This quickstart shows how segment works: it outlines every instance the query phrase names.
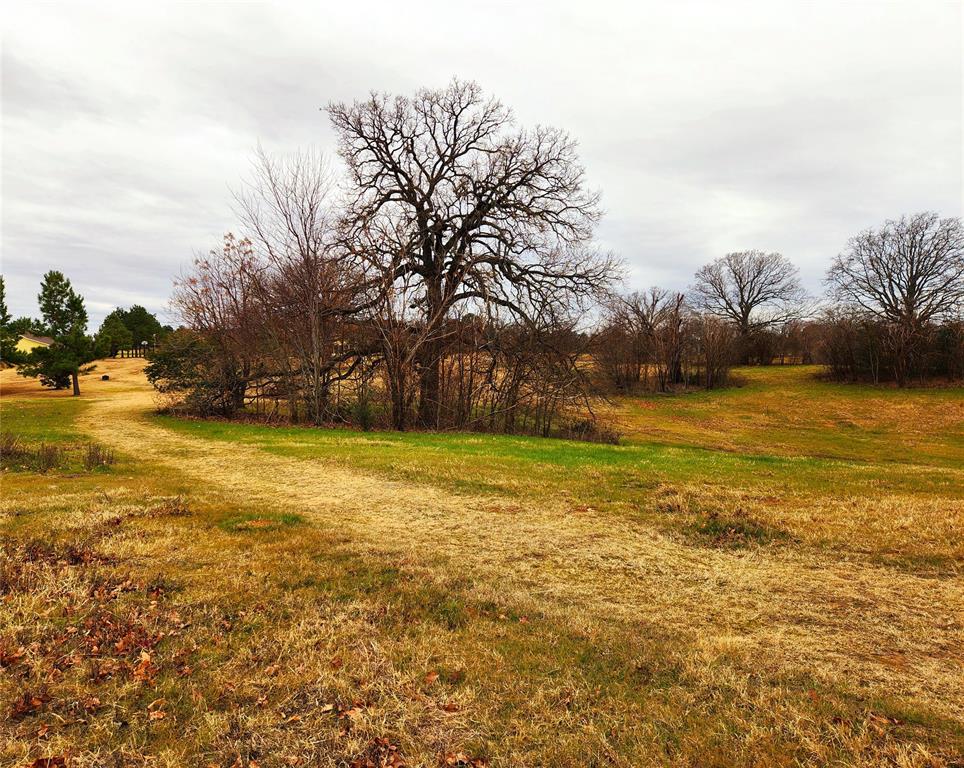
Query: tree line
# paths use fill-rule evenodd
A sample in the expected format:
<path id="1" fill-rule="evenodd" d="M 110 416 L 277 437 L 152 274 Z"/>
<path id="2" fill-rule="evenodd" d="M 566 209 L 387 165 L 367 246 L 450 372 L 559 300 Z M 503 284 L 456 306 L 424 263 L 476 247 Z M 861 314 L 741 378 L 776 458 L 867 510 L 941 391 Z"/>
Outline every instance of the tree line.
<path id="1" fill-rule="evenodd" d="M 932 377 L 961 377 L 964 250 L 961 221 L 928 213 L 902 218 L 854 237 L 827 272 L 828 299 L 820 303 L 804 291 L 796 267 L 780 253 L 751 250 L 729 253 L 699 269 L 686 293 L 657 288 L 629 294 L 621 290 L 621 261 L 595 247 L 594 234 L 601 215 L 598 193 L 588 188 L 575 141 L 554 127 L 521 128 L 509 109 L 471 83 L 455 81 L 445 88 L 328 105 L 342 167 L 337 173 L 323 156 L 309 152 L 279 157 L 258 151 L 252 173 L 236 194 L 239 235 L 227 234 L 220 247 L 200 256 L 175 283 L 171 304 L 183 326 L 164 337 L 146 370 L 150 379 L 176 406 L 199 414 L 231 416 L 244 412 L 294 422 L 351 424 L 363 427 L 460 429 L 604 438 L 593 416 L 598 399 L 612 392 L 724 386 L 735 363 L 820 362 L 835 378 L 910 383 Z M 85 338 L 104 355 L 159 333 L 138 323 L 146 311 L 138 307 L 110 314 L 95 337 L 86 337 L 86 312 L 55 328 L 58 348 L 77 352 L 56 370 L 76 372 L 86 363 Z M 60 300 L 72 307 L 70 290 Z"/>
<path id="2" fill-rule="evenodd" d="M 605 305 L 605 319 L 594 356 L 600 372 L 614 389 L 631 390 L 640 387 L 665 391 L 688 383 L 710 387 L 724 383 L 730 364 L 823 363 L 830 377 L 843 381 L 895 382 L 902 386 L 934 379 L 964 380 L 964 229 L 959 218 L 942 218 L 930 211 L 890 221 L 852 237 L 843 252 L 834 259 L 826 275 L 827 298 L 819 303 L 805 293 L 794 265 L 780 254 L 751 251 L 729 253 L 698 270 L 688 294 L 653 289 L 647 293 L 613 297 Z"/>
<path id="3" fill-rule="evenodd" d="M 824 313 L 821 358 L 836 379 L 894 380 L 901 386 L 933 377 L 964 379 L 964 228 L 959 218 L 941 218 L 935 213 L 922 213 L 886 223 L 880 228 L 865 231 L 851 239 L 846 250 L 834 260 L 827 277 L 834 305 Z"/>
<path id="4" fill-rule="evenodd" d="M 222 248 L 197 259 L 193 269 L 176 284 L 173 302 L 190 331 L 171 341 L 147 371 L 162 391 L 186 393 L 186 405 L 200 412 L 231 414 L 248 404 L 273 416 L 316 423 L 339 421 L 390 426 L 554 433 L 588 428 L 566 417 L 567 412 L 591 408 L 585 357 L 591 337 L 585 318 L 599 294 L 614 283 L 618 262 L 593 247 L 593 233 L 600 216 L 598 194 L 588 189 L 573 140 L 557 128 L 518 129 L 509 109 L 471 83 L 453 82 L 449 87 L 396 98 L 381 96 L 328 108 L 345 171 L 337 202 L 333 175 L 323 158 L 307 153 L 279 160 L 260 153 L 253 177 L 236 196 L 244 237 L 227 236 Z"/>
<path id="5" fill-rule="evenodd" d="M 518 128 L 510 110 L 471 83 L 454 82 L 440 90 L 421 89 L 413 97 L 379 95 L 326 109 L 340 146 L 341 185 L 325 158 L 309 152 L 278 158 L 259 151 L 250 177 L 236 195 L 241 236 L 227 235 L 221 247 L 199 257 L 175 285 L 172 302 L 185 327 L 168 338 L 147 369 L 151 381 L 189 411 L 230 416 L 247 409 L 266 417 L 318 424 L 336 422 L 395 428 L 458 429 L 598 436 L 593 417 L 595 399 L 613 391 L 723 386 L 735 363 L 825 362 L 834 377 L 908 382 L 931 375 L 960 376 L 960 310 L 964 285 L 960 221 L 925 213 L 856 236 L 827 273 L 833 308 L 820 310 L 802 287 L 796 267 L 778 252 L 732 252 L 699 269 L 686 294 L 659 289 L 629 294 L 620 293 L 621 263 L 593 245 L 601 213 L 598 194 L 588 188 L 573 139 L 557 128 Z"/>

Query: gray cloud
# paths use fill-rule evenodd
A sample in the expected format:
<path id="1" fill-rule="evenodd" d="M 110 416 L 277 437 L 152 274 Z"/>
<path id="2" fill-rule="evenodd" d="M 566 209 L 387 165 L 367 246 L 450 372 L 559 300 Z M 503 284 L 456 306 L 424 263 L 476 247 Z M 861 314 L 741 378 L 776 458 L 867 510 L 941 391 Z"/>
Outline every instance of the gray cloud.
<path id="1" fill-rule="evenodd" d="M 113 306 L 136 302 L 163 311 L 172 278 L 196 251 L 215 246 L 222 232 L 234 226 L 229 188 L 245 173 L 257 142 L 274 151 L 314 145 L 333 154 L 333 137 L 321 108 L 330 101 L 359 99 L 372 90 L 408 93 L 421 85 L 442 85 L 454 76 L 474 79 L 513 108 L 521 124 L 549 123 L 563 127 L 578 139 L 591 183 L 602 191 L 607 214 L 598 241 L 627 260 L 632 287 L 686 287 L 697 266 L 731 249 L 781 250 L 798 264 L 810 289 L 818 292 L 825 266 L 850 235 L 885 218 L 923 209 L 962 215 L 961 8 L 957 2 L 908 2 L 882 3 L 527 3 L 461 7 L 453 3 L 257 4 L 6 4 L 3 38 L 3 267 L 12 311 L 33 314 L 39 277 L 48 268 L 63 269 L 86 296 L 95 324 Z"/>

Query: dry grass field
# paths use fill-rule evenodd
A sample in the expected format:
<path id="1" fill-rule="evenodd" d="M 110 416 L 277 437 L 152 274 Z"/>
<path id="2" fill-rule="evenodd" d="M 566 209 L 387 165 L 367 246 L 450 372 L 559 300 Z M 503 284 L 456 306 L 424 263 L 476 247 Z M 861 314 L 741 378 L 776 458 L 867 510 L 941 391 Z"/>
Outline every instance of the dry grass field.
<path id="1" fill-rule="evenodd" d="M 0 413 L 5 449 L 0 513 L 0 765 L 23 766 L 722 766 L 962 766 L 964 759 L 964 393 L 959 389 L 895 390 L 821 383 L 810 368 L 746 369 L 741 388 L 691 395 L 626 399 L 612 406 L 625 438 L 620 446 L 463 434 L 398 434 L 274 427 L 160 417 L 137 360 L 101 361 L 77 400 L 2 371 Z"/>

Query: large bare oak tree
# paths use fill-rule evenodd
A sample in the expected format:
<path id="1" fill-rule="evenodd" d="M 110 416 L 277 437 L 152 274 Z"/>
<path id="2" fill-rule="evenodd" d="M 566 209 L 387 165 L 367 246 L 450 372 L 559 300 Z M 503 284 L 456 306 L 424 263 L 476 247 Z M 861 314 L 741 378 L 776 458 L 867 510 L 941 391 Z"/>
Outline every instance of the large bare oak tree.
<path id="1" fill-rule="evenodd" d="M 455 81 L 443 89 L 421 89 L 413 97 L 378 95 L 350 104 L 331 104 L 327 110 L 339 137 L 340 153 L 346 163 L 351 186 L 344 229 L 345 243 L 365 256 L 386 281 L 398 280 L 417 288 L 411 304 L 422 341 L 418 355 L 419 381 L 419 421 L 428 428 L 438 425 L 440 371 L 450 311 L 459 304 L 474 303 L 480 309 L 502 307 L 524 320 L 533 306 L 544 306 L 547 300 L 566 304 L 590 296 L 612 274 L 612 262 L 587 249 L 600 214 L 597 194 L 587 189 L 575 142 L 561 130 L 542 126 L 526 130 L 515 127 L 511 111 L 495 99 L 485 97 L 476 83 Z"/>
<path id="2" fill-rule="evenodd" d="M 924 372 L 933 323 L 960 318 L 964 305 L 964 228 L 959 218 L 941 218 L 934 212 L 925 212 L 895 220 L 890 220 L 878 229 L 869 229 L 852 238 L 844 252 L 837 256 L 828 272 L 827 279 L 834 297 L 858 313 L 880 324 L 886 349 L 892 357 L 895 379 L 902 386 L 913 376 Z"/>
<path id="3" fill-rule="evenodd" d="M 964 306 L 964 228 L 959 218 L 941 218 L 932 211 L 889 221 L 878 229 L 869 229 L 851 239 L 846 250 L 834 260 L 826 278 L 836 299 L 860 308 L 885 322 L 911 327 L 959 314 Z"/>

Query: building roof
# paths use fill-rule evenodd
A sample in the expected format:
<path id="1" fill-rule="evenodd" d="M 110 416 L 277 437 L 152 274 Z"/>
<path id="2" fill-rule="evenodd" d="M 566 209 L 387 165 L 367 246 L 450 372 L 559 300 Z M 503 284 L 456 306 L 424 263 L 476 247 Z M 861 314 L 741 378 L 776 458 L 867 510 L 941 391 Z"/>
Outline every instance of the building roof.
<path id="1" fill-rule="evenodd" d="M 23 333 L 19 336 L 24 339 L 48 346 L 52 345 L 54 343 L 54 339 L 50 337 L 36 335 L 28 333 Z"/>

